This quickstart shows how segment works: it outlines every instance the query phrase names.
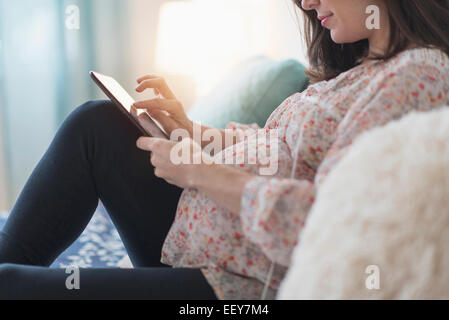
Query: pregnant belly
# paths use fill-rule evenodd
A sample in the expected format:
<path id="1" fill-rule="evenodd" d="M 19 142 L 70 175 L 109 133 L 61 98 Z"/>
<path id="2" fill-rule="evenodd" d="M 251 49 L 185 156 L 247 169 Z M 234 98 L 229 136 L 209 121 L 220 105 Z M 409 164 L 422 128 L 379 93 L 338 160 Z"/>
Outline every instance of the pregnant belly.
<path id="1" fill-rule="evenodd" d="M 198 268 L 207 267 L 211 262 L 232 272 L 243 274 L 253 273 L 253 277 L 263 277 L 268 261 L 257 246 L 246 239 L 242 230 L 239 213 L 235 214 L 217 204 L 194 189 L 186 188 L 180 197 L 174 222 L 164 243 L 161 262 L 177 267 L 193 267 Z M 280 143 L 276 146 L 268 145 L 272 152 L 278 152 L 277 158 L 265 152 L 256 153 L 255 159 L 250 158 L 255 152 L 248 148 L 255 148 L 259 150 L 268 146 L 262 142 L 252 141 L 245 141 L 223 151 L 222 157 L 223 163 L 259 176 L 261 168 L 276 167 L 273 177 L 288 177 L 291 170 L 291 158 L 286 145 Z M 270 163 L 274 158 L 277 162 L 275 167 Z M 247 161 L 242 161 L 243 153 Z"/>

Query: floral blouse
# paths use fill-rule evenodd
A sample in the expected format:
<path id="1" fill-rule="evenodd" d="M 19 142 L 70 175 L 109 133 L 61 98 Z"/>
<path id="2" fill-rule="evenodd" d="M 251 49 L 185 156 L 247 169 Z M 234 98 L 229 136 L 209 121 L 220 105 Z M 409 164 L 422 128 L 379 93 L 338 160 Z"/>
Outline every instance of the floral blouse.
<path id="1" fill-rule="evenodd" d="M 308 215 L 320 186 L 330 171 L 347 152 L 355 139 L 364 132 L 397 119 L 412 111 L 423 112 L 449 104 L 449 57 L 439 50 L 419 48 L 405 51 L 387 61 L 372 61 L 354 68 L 329 81 L 320 82 L 312 85 L 302 93 L 297 93 L 286 99 L 272 114 L 266 123 L 265 130 L 278 129 L 278 170 L 274 176 L 259 176 L 260 158 L 256 164 L 232 165 L 241 170 L 245 170 L 256 175 L 245 187 L 241 201 L 241 212 L 233 213 L 220 206 L 194 189 L 185 189 L 180 198 L 175 219 L 163 245 L 161 262 L 177 267 L 200 268 L 219 299 L 260 299 L 272 262 L 274 266 L 266 297 L 273 299 L 288 268 L 293 250 L 298 243 Z M 223 157 L 234 159 L 248 148 L 270 148 L 269 144 L 260 143 L 250 133 L 237 144 L 244 144 L 243 149 L 233 147 L 223 150 Z M 248 126 L 231 123 L 228 128 L 249 128 Z M 293 180 L 290 174 L 296 157 L 297 162 Z"/>

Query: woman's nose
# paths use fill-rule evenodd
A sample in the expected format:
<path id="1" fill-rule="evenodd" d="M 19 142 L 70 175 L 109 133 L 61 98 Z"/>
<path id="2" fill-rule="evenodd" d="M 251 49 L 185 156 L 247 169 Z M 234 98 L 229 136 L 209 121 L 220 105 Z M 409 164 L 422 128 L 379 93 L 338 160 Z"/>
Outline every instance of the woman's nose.
<path id="1" fill-rule="evenodd" d="M 302 0 L 301 4 L 303 9 L 306 10 L 312 10 L 316 8 L 319 4 L 320 0 Z"/>

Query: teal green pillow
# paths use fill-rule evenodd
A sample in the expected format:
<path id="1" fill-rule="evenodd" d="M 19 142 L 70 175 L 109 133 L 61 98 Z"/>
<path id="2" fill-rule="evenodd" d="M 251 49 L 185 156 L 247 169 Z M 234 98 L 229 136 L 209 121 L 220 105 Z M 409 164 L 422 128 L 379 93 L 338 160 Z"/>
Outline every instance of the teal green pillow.
<path id="1" fill-rule="evenodd" d="M 255 123 L 263 127 L 271 114 L 284 100 L 292 95 L 305 89 L 308 84 L 308 79 L 304 73 L 305 67 L 299 62 L 293 59 L 280 61 L 275 61 L 266 57 L 258 56 L 245 61 L 240 64 L 208 94 L 194 104 L 188 113 L 190 120 L 199 121 L 203 124 L 218 128 L 224 128 L 229 122 L 233 121 L 246 124 Z"/>

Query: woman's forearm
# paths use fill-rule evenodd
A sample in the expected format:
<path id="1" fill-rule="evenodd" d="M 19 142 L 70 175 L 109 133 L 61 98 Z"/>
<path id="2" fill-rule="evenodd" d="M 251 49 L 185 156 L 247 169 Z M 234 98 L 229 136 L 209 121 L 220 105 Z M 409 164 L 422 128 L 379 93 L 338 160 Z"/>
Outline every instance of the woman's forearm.
<path id="1" fill-rule="evenodd" d="M 194 132 L 194 128 L 196 125 L 198 129 L 199 127 L 201 141 L 195 141 L 199 144 L 201 143 L 201 147 L 204 148 L 211 143 L 214 142 L 214 138 L 206 139 L 205 138 L 203 142 L 203 134 L 208 130 L 214 130 L 214 136 L 216 135 L 220 137 L 220 141 L 221 148 L 214 151 L 218 152 L 231 146 L 235 144 L 237 140 L 237 138 L 231 135 L 226 138 L 226 131 L 222 129 L 214 128 L 202 125 L 198 123 L 191 121 L 191 124 L 189 126 L 189 133 L 191 138 L 195 140 Z"/>
<path id="2" fill-rule="evenodd" d="M 197 167 L 197 172 L 193 181 L 193 187 L 220 205 L 236 214 L 240 213 L 241 200 L 245 186 L 254 176 L 248 173 L 225 165 L 212 164 L 210 165 L 202 164 Z"/>

